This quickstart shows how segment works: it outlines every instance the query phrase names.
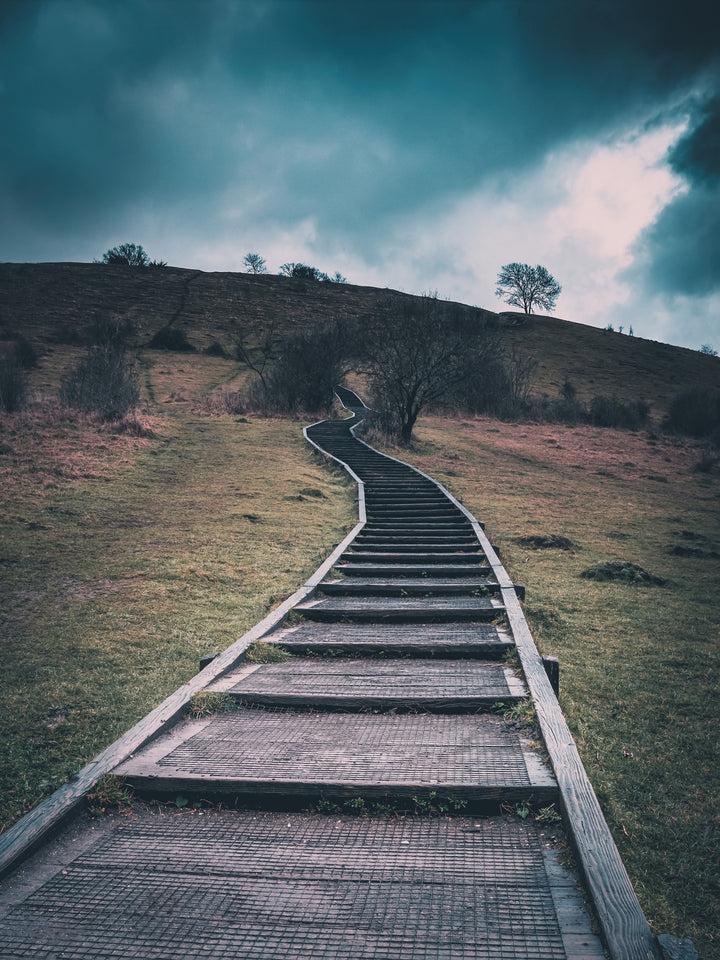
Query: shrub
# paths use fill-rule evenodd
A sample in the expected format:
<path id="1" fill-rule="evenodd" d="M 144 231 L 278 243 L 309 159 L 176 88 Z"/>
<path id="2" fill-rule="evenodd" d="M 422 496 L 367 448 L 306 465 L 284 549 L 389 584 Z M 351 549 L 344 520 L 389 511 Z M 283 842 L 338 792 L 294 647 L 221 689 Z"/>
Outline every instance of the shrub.
<path id="1" fill-rule="evenodd" d="M 594 396 L 591 402 L 589 412 L 590 422 L 595 426 L 635 430 L 646 426 L 648 422 L 650 409 L 648 404 L 642 400 L 626 402 L 620 400 L 616 397 L 599 396 Z"/>
<path id="2" fill-rule="evenodd" d="M 111 248 L 102 255 L 102 262 L 107 264 L 122 265 L 144 268 L 150 265 L 150 260 L 147 254 L 141 245 L 137 245 L 133 243 L 125 243 L 115 247 Z"/>
<path id="3" fill-rule="evenodd" d="M 269 372 L 253 385 L 247 395 L 250 407 L 267 412 L 290 413 L 305 411 L 316 412 L 326 410 L 333 401 L 334 388 L 345 372 L 351 338 L 347 326 L 337 320 L 325 325 L 300 332 L 286 341 L 280 354 Z"/>
<path id="4" fill-rule="evenodd" d="M 202 352 L 207 355 L 224 358 L 227 357 L 227 353 L 223 346 L 218 341 L 214 341 Z"/>
<path id="5" fill-rule="evenodd" d="M 30 342 L 24 336 L 20 336 L 15 340 L 14 351 L 15 359 L 22 369 L 28 369 L 35 368 L 38 363 L 38 356 L 37 352 Z"/>
<path id="6" fill-rule="evenodd" d="M 687 390 L 676 396 L 672 402 L 664 426 L 672 431 L 696 437 L 705 437 L 713 435 L 720 439 L 720 392 L 698 387 Z"/>
<path id="7" fill-rule="evenodd" d="M 106 343 L 91 346 L 86 355 L 78 362 L 61 382 L 60 397 L 68 406 L 98 415 L 103 420 L 113 420 L 121 418 L 138 404 L 139 390 L 137 373 L 133 363 L 128 359 L 121 344 Z"/>
<path id="8" fill-rule="evenodd" d="M 290 262 L 283 264 L 280 268 L 280 275 L 292 278 L 316 281 L 329 281 L 341 283 L 347 282 L 346 278 L 337 271 L 331 279 L 326 273 L 321 271 L 316 267 L 298 262 Z"/>
<path id="9" fill-rule="evenodd" d="M 25 401 L 27 390 L 27 378 L 22 366 L 14 352 L 7 356 L 0 357 L 0 409 L 9 413 L 14 412 L 21 408 Z"/>
<path id="10" fill-rule="evenodd" d="M 170 326 L 165 326 L 158 330 L 149 343 L 149 347 L 153 349 L 161 349 L 179 352 L 191 352 L 195 350 L 193 346 L 188 340 L 184 331 L 178 328 Z"/>

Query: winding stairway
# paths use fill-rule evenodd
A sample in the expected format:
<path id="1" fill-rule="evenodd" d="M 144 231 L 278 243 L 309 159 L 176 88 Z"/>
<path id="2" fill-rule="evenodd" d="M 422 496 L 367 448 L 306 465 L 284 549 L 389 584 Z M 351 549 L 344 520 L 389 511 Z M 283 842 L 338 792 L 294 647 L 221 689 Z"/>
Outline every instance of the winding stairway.
<path id="1" fill-rule="evenodd" d="M 520 611 L 522 588 L 511 583 L 477 521 L 440 486 L 414 469 L 370 448 L 353 434 L 368 411 L 353 392 L 338 387 L 339 398 L 354 415 L 345 421 L 324 421 L 305 430 L 309 442 L 347 467 L 360 485 L 360 523 L 312 580 L 279 611 L 213 663 L 143 732 L 104 759 L 85 779 L 110 769 L 146 798 L 182 799 L 183 810 L 146 809 L 79 833 L 71 850 L 28 861 L 0 896 L 0 955 L 9 958 L 141 958 L 145 960 L 264 958 L 376 960 L 511 960 L 601 960 L 604 954 L 575 875 L 564 865 L 551 811 L 562 810 L 597 915 L 598 929 L 613 960 L 662 958 L 662 946 L 651 936 L 584 776 L 557 702 Z M 178 718 L 193 691 L 203 688 L 230 695 L 236 707 L 199 719 Z M 283 663 L 248 664 L 242 654 L 259 636 L 294 655 Z M 533 702 L 545 746 L 512 719 Z"/>

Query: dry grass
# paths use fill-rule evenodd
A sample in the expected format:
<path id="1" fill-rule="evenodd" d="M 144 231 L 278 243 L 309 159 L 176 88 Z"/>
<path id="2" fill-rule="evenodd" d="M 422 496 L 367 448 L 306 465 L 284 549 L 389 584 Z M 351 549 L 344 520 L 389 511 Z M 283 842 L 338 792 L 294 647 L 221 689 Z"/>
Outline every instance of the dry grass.
<path id="1" fill-rule="evenodd" d="M 21 332 L 41 355 L 40 369 L 32 374 L 32 385 L 43 391 L 57 388 L 61 369 L 68 367 L 83 350 L 96 320 L 120 320 L 134 328 L 129 347 L 144 347 L 160 328 L 169 324 L 183 331 L 197 352 L 179 356 L 156 350 L 154 364 L 170 371 L 157 376 L 157 396 L 162 403 L 185 392 L 190 401 L 195 392 L 191 382 L 196 364 L 207 364 L 218 372 L 218 385 L 233 365 L 229 360 L 204 356 L 201 352 L 216 340 L 231 355 L 239 334 L 250 346 L 259 342 L 271 328 L 279 342 L 293 330 L 332 319 L 363 319 L 379 309 L 395 309 L 417 298 L 392 291 L 346 284 L 314 283 L 269 275 L 252 276 L 239 273 L 212 273 L 178 268 L 144 271 L 98 264 L 0 264 L 0 297 L 5 307 L 0 322 L 0 341 L 10 341 Z M 641 338 L 648 332 L 638 320 L 633 338 L 554 318 L 521 316 L 500 321 L 507 348 L 538 362 L 534 392 L 555 398 L 567 377 L 574 383 L 580 400 L 587 403 L 594 395 L 603 394 L 629 400 L 646 399 L 656 417 L 665 414 L 671 399 L 689 385 L 717 389 L 720 382 L 720 359 Z"/>
<path id="2" fill-rule="evenodd" d="M 163 432 L 162 418 L 138 412 L 118 422 L 98 426 L 91 418 L 65 409 L 60 404 L 47 402 L 13 414 L 0 413 L 0 480 L 5 505 L 33 502 L 44 491 L 64 489 L 71 483 L 84 480 L 112 480 L 121 472 L 133 466 L 138 452 L 151 446 L 156 435 Z"/>
<path id="3" fill-rule="evenodd" d="M 670 403 L 676 395 L 691 386 L 717 390 L 720 386 L 720 359 L 701 355 L 697 351 L 672 346 L 644 338 L 650 331 L 640 320 L 635 326 L 635 336 L 606 331 L 556 318 L 537 316 L 512 315 L 520 324 L 506 323 L 504 337 L 508 348 L 537 362 L 533 392 L 557 398 L 566 378 L 576 387 L 579 400 L 586 404 L 596 395 L 615 396 L 624 401 L 645 400 L 650 404 L 654 417 L 661 418 L 667 411 Z"/>
<path id="4" fill-rule="evenodd" d="M 717 686 L 720 669 L 720 609 L 716 600 L 720 561 L 720 477 L 693 471 L 703 452 L 695 443 L 599 429 L 502 424 L 487 419 L 452 421 L 429 418 L 421 424 L 415 449 L 399 454 L 447 485 L 486 526 L 513 578 L 527 585 L 526 614 L 543 653 L 560 657 L 561 703 L 647 916 L 656 931 L 692 937 L 704 958 L 720 956 L 716 922 L 720 893 L 716 868 L 720 847 Z M 594 582 L 581 579 L 584 568 L 619 558 L 669 580 L 666 586 Z M 576 545 L 573 550 L 529 549 L 517 541 L 530 535 L 567 537 Z M 686 557 L 671 554 L 678 545 L 691 545 L 700 555 Z"/>
<path id="5" fill-rule="evenodd" d="M 55 427 L 21 416 L 10 427 L 21 474 L 3 490 L 1 567 L 3 579 L 1 636 L 4 670 L 0 709 L 0 739 L 3 744 L 0 789 L 3 828 L 8 826 L 197 671 L 200 656 L 227 647 L 306 580 L 355 520 L 355 498 L 343 475 L 320 464 L 302 438 L 301 423 L 282 421 L 237 422 L 232 417 L 196 417 L 175 408 L 172 418 L 152 418 L 154 438 L 119 437 L 85 423 Z M 301 492 L 310 488 L 322 494 L 309 498 Z"/>

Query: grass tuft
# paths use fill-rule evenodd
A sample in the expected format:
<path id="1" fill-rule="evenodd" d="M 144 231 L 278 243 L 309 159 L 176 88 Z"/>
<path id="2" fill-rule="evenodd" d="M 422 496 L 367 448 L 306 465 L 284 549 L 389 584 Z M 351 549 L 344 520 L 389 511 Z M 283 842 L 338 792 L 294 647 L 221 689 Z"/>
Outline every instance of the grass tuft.
<path id="1" fill-rule="evenodd" d="M 515 541 L 521 546 L 532 549 L 559 549 L 568 551 L 574 549 L 578 549 L 576 545 L 568 538 L 560 535 L 551 534 L 553 535 L 533 535 L 520 537 Z"/>
<path id="2" fill-rule="evenodd" d="M 202 690 L 194 694 L 188 706 L 188 714 L 194 719 L 204 718 L 222 710 L 227 709 L 233 702 L 233 698 L 226 692 L 221 692 Z"/>
<path id="3" fill-rule="evenodd" d="M 615 560 L 598 564 L 582 571 L 579 575 L 585 579 L 601 582 L 618 582 L 628 584 L 650 584 L 660 586 L 666 585 L 666 580 L 651 574 L 638 565 L 627 561 Z"/>
<path id="4" fill-rule="evenodd" d="M 284 662 L 292 659 L 292 654 L 275 644 L 260 640 L 249 646 L 246 653 L 246 661 L 250 663 L 259 664 Z"/>
<path id="5" fill-rule="evenodd" d="M 105 774 L 97 782 L 92 792 L 88 793 L 87 797 L 90 813 L 96 816 L 109 810 L 124 806 L 131 806 L 133 799 L 133 791 L 126 783 L 124 778 L 111 774 Z"/>

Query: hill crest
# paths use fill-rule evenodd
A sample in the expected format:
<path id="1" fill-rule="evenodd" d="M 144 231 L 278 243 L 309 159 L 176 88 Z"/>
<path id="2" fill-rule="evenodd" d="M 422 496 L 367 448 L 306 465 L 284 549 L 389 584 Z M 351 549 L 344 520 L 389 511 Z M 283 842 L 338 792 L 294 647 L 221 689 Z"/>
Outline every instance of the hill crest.
<path id="1" fill-rule="evenodd" d="M 394 290 L 340 283 L 309 281 L 268 274 L 213 272 L 174 267 L 140 269 L 108 264 L 66 263 L 0 263 L 0 341 L 8 342 L 24 335 L 42 354 L 49 344 L 83 343 L 96 320 L 113 317 L 131 321 L 137 331 L 137 345 L 146 345 L 157 330 L 166 325 L 181 327 L 196 350 L 203 350 L 215 341 L 230 349 L 239 331 L 252 340 L 271 327 L 280 338 L 296 328 L 335 318 L 360 319 L 377 310 L 422 298 Z M 567 380 L 575 387 L 579 400 L 588 401 L 595 395 L 617 396 L 621 400 L 643 399 L 649 403 L 655 416 L 664 414 L 674 396 L 690 385 L 720 390 L 720 359 L 684 348 L 604 330 L 554 317 L 491 311 L 459 303 L 458 307 L 500 328 L 507 349 L 536 363 L 533 392 L 555 398 Z"/>

